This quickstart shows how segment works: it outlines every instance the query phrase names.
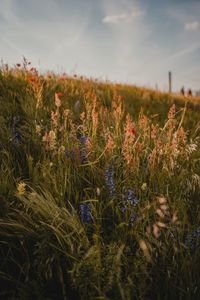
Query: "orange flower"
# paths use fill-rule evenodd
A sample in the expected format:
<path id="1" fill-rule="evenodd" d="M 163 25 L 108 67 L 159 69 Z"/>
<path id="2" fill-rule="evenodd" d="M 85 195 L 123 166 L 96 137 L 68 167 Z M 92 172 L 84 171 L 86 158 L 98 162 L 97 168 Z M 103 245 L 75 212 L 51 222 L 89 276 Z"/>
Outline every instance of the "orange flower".
<path id="1" fill-rule="evenodd" d="M 34 77 L 28 77 L 28 81 L 31 82 L 35 82 L 36 80 L 36 78 Z"/>

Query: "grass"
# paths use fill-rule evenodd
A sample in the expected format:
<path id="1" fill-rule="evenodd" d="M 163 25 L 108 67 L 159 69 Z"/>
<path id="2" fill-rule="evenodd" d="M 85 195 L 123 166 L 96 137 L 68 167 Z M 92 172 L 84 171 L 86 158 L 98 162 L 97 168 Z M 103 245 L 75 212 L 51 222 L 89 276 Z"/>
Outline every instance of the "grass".
<path id="1" fill-rule="evenodd" d="M 200 127 L 199 118 L 200 102 L 198 98 L 184 98 L 132 86 L 98 82 L 82 77 L 72 77 L 49 74 L 41 75 L 24 60 L 23 65 L 13 68 L 3 65 L 0 71 L 0 182 L 0 249 L 1 253 L 0 270 L 0 298 L 5 299 L 156 299 L 198 299 L 200 295 L 200 281 L 199 277 L 200 261 L 200 206 L 199 202 L 200 190 Z"/>

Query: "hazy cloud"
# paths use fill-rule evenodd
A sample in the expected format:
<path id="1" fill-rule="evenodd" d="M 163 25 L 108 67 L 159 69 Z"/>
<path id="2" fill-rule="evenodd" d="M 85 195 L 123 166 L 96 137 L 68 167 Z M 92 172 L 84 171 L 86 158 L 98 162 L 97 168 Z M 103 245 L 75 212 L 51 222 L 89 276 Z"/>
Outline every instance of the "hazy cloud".
<path id="1" fill-rule="evenodd" d="M 199 29 L 200 29 L 200 23 L 197 21 L 193 21 L 195 22 L 187 23 L 185 25 L 185 30 L 188 31 L 195 31 Z"/>
<path id="2" fill-rule="evenodd" d="M 113 24 L 126 23 L 132 22 L 134 19 L 135 18 L 140 16 L 144 14 L 144 11 L 140 10 L 134 10 L 129 14 L 125 13 L 113 15 L 106 15 L 102 20 L 103 23 Z"/>

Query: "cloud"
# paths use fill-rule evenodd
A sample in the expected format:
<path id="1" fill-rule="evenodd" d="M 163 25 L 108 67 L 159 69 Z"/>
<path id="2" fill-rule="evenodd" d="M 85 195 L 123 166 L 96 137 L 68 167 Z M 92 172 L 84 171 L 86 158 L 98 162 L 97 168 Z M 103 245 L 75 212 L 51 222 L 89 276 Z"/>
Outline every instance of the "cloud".
<path id="1" fill-rule="evenodd" d="M 103 23 L 111 24 L 128 23 L 132 22 L 134 18 L 138 17 L 142 15 L 144 15 L 144 11 L 140 10 L 134 10 L 129 14 L 125 13 L 113 15 L 106 15 L 102 20 Z"/>
<path id="2" fill-rule="evenodd" d="M 187 23 L 185 25 L 185 30 L 188 31 L 195 31 L 199 29 L 200 29 L 200 23 L 197 21 L 193 21 L 195 22 Z"/>

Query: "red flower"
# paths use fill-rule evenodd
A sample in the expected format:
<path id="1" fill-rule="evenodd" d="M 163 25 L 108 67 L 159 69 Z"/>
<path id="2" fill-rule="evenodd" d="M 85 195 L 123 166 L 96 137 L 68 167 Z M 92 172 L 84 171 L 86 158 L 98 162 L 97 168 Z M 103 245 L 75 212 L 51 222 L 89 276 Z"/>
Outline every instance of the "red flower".
<path id="1" fill-rule="evenodd" d="M 134 128 L 132 128 L 131 132 L 135 137 L 136 133 L 136 129 Z"/>
<path id="2" fill-rule="evenodd" d="M 17 63 L 16 66 L 19 67 L 22 65 L 19 63 Z"/>
<path id="3" fill-rule="evenodd" d="M 56 92 L 56 93 L 58 97 L 62 97 L 63 95 L 63 93 L 61 92 Z"/>

